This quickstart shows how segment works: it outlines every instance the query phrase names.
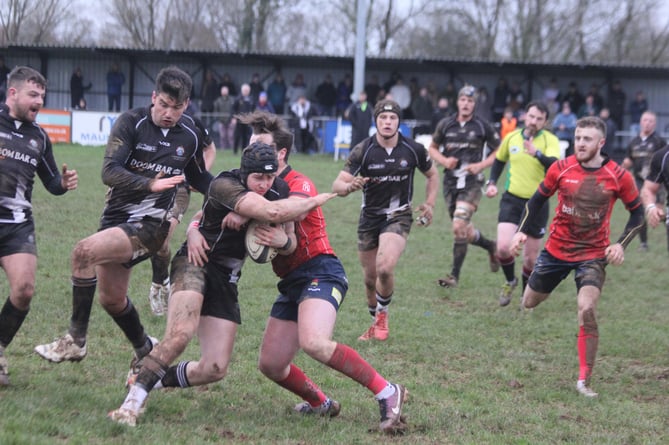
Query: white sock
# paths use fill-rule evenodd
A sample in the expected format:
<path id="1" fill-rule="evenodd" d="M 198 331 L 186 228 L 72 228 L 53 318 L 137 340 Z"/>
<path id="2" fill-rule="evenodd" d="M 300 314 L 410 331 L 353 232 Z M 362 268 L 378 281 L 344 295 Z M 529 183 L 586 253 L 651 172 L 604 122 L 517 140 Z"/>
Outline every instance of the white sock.
<path id="1" fill-rule="evenodd" d="M 129 410 L 135 413 L 139 413 L 141 407 L 148 396 L 148 392 L 142 388 L 137 385 L 132 385 L 121 407 L 121 408 Z"/>
<path id="2" fill-rule="evenodd" d="M 386 387 L 384 389 L 374 396 L 376 400 L 382 400 L 387 398 L 391 396 L 395 393 L 396 389 L 395 386 L 390 383 L 388 383 Z"/>

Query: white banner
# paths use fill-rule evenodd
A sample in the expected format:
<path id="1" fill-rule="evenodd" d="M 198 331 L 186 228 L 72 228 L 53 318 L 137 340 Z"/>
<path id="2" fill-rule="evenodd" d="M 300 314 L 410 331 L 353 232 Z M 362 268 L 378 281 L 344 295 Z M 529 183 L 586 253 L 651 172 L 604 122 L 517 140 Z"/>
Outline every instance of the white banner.
<path id="1" fill-rule="evenodd" d="M 107 113 L 101 112 L 77 111 L 72 111 L 72 127 L 71 134 L 73 143 L 92 146 L 106 145 L 110 131 L 116 119 L 119 117 L 120 113 L 115 113 L 111 112 Z"/>

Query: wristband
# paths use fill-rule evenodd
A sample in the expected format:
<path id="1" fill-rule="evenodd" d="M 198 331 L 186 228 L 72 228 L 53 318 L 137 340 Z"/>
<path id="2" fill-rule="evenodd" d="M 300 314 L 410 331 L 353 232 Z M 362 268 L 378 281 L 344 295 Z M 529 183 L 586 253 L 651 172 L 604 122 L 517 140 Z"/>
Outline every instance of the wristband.
<path id="1" fill-rule="evenodd" d="M 543 155 L 539 150 L 536 150 L 534 156 L 537 160 L 542 160 L 540 159 L 544 156 Z"/>
<path id="2" fill-rule="evenodd" d="M 645 209 L 645 213 L 647 213 L 652 209 L 656 207 L 656 204 L 649 204 Z"/>
<path id="3" fill-rule="evenodd" d="M 288 235 L 286 243 L 279 249 L 284 251 L 289 249 L 292 245 L 292 241 L 290 237 Z"/>
<path id="4" fill-rule="evenodd" d="M 197 220 L 194 221 L 191 221 L 188 227 L 187 231 L 191 228 L 199 229 L 199 221 Z"/>
<path id="5" fill-rule="evenodd" d="M 493 180 L 491 179 L 486 182 L 486 186 L 496 185 L 496 182 Z"/>

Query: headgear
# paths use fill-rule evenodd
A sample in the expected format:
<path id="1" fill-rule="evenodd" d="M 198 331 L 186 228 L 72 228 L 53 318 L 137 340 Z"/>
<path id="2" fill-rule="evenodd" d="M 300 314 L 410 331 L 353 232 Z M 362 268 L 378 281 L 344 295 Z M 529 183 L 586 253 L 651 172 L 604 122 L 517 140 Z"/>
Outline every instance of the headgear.
<path id="1" fill-rule="evenodd" d="M 465 85 L 459 90 L 458 97 L 462 96 L 462 95 L 466 96 L 471 97 L 475 100 L 476 100 L 478 96 L 477 91 L 475 87 L 471 85 Z"/>
<path id="2" fill-rule="evenodd" d="M 242 154 L 240 170 L 242 178 L 245 184 L 249 174 L 254 173 L 275 173 L 278 169 L 278 160 L 276 151 L 272 146 L 259 142 L 254 142 L 243 150 Z"/>
<path id="3" fill-rule="evenodd" d="M 397 114 L 398 117 L 401 117 L 401 111 L 400 107 L 397 102 L 388 99 L 384 99 L 377 102 L 374 108 L 374 121 L 382 112 L 391 112 Z"/>

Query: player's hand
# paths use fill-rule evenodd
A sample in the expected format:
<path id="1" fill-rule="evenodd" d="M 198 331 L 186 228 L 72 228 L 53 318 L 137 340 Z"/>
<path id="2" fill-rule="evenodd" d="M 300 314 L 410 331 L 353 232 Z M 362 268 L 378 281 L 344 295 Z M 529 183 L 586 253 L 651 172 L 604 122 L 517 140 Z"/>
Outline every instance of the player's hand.
<path id="1" fill-rule="evenodd" d="M 527 234 L 520 232 L 516 232 L 513 237 L 511 243 L 510 247 L 510 251 L 513 256 L 517 257 L 520 253 L 527 240 Z"/>
<path id="2" fill-rule="evenodd" d="M 369 178 L 368 177 L 364 177 L 356 176 L 351 183 L 348 184 L 347 189 L 347 194 L 349 194 L 358 190 L 361 190 L 364 186 L 369 180 Z"/>
<path id="3" fill-rule="evenodd" d="M 256 227 L 255 236 L 258 244 L 278 248 L 279 248 L 287 244 L 288 235 L 282 225 L 261 224 Z"/>
<path id="4" fill-rule="evenodd" d="M 477 175 L 482 172 L 484 168 L 482 163 L 478 162 L 480 163 L 472 163 L 466 166 L 465 169 L 469 174 L 473 175 Z"/>
<path id="5" fill-rule="evenodd" d="M 313 199 L 317 202 L 317 207 L 321 206 L 331 199 L 340 196 L 336 193 L 328 192 L 324 193 L 320 193 L 312 198 Z"/>
<path id="6" fill-rule="evenodd" d="M 159 172 L 151 181 L 149 187 L 151 192 L 162 192 L 168 190 L 177 186 L 185 181 L 185 175 L 179 175 L 168 177 L 163 177 L 165 176 L 163 172 Z"/>
<path id="7" fill-rule="evenodd" d="M 414 210 L 414 212 L 421 212 L 417 219 L 419 225 L 425 227 L 429 226 L 431 224 L 433 217 L 433 206 L 427 203 L 423 203 Z"/>
<path id="8" fill-rule="evenodd" d="M 664 222 L 666 219 L 666 215 L 660 207 L 654 206 L 649 207 L 651 208 L 647 208 L 645 214 L 647 223 L 653 228 L 657 227 L 660 222 Z"/>
<path id="9" fill-rule="evenodd" d="M 498 195 L 498 190 L 495 184 L 488 184 L 486 188 L 486 195 L 488 198 L 492 198 Z"/>
<path id="10" fill-rule="evenodd" d="M 64 189 L 69 190 L 73 190 L 77 188 L 78 184 L 78 175 L 76 170 L 68 170 L 67 165 L 63 163 L 62 168 L 62 172 L 61 185 Z"/>
<path id="11" fill-rule="evenodd" d="M 454 157 L 445 157 L 443 163 L 442 162 L 443 167 L 449 170 L 452 170 L 456 168 L 458 164 L 458 159 Z"/>
<path id="12" fill-rule="evenodd" d="M 207 251 L 211 250 L 204 237 L 200 232 L 200 231 L 193 227 L 189 227 L 187 234 L 188 260 L 191 263 L 199 267 L 204 266 L 208 261 Z"/>
<path id="13" fill-rule="evenodd" d="M 608 263 L 612 265 L 621 265 L 624 261 L 624 251 L 623 247 L 620 243 L 616 243 L 608 246 L 605 250 L 606 258 Z"/>
<path id="14" fill-rule="evenodd" d="M 238 231 L 242 229 L 250 220 L 250 218 L 240 215 L 234 212 L 229 212 L 224 218 L 221 224 L 221 229 L 227 228 Z"/>

